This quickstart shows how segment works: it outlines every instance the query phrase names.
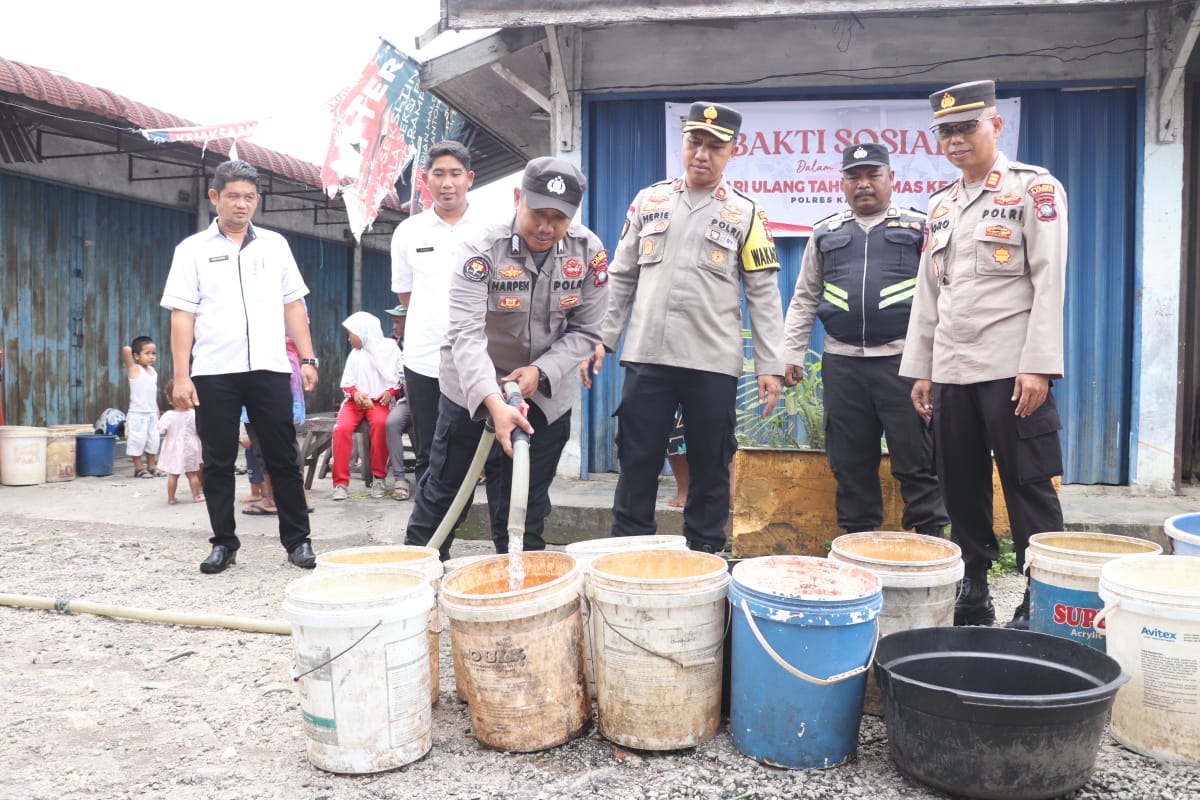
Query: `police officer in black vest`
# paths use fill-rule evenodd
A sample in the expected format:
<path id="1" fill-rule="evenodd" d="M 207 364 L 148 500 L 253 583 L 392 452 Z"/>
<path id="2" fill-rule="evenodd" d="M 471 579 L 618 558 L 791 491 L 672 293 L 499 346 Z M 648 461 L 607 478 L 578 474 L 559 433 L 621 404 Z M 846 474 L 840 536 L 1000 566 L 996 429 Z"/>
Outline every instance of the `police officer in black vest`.
<path id="1" fill-rule="evenodd" d="M 878 530 L 884 520 L 879 473 L 881 435 L 885 432 L 892 473 L 899 481 L 904 502 L 903 527 L 941 537 L 948 520 L 933 463 L 932 433 L 911 406 L 912 381 L 898 374 L 914 292 L 926 218 L 924 213 L 891 205 L 893 175 L 887 149 L 874 142 L 849 146 L 843 153 L 843 190 L 850 208 L 818 222 L 805 251 L 799 278 L 786 318 L 785 383 L 792 387 L 803 381 L 803 368 L 815 317 L 820 317 L 826 332 L 822 369 L 827 453 L 838 484 L 836 500 L 838 524 L 848 532 Z"/>

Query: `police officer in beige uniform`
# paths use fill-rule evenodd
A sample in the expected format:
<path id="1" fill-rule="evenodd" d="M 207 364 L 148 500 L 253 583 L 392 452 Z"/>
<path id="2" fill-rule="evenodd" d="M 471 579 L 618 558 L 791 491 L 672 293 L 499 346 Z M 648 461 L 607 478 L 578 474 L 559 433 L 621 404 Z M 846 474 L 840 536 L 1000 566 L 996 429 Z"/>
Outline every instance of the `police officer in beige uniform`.
<path id="1" fill-rule="evenodd" d="M 900 484 L 904 502 L 902 527 L 941 537 L 948 520 L 933 463 L 932 432 L 911 410 L 912 380 L 897 374 L 912 304 L 926 218 L 924 212 L 899 208 L 891 203 L 893 176 L 887 147 L 869 142 L 846 147 L 842 157 L 843 191 L 850 208 L 817 223 L 804 253 L 800 274 L 785 322 L 786 385 L 800 384 L 814 322 L 819 316 L 826 330 L 822 370 L 827 455 L 837 482 L 836 504 L 838 524 L 849 533 L 876 530 L 883 524 L 883 502 L 879 476 L 880 438 L 886 431 L 891 471 Z"/>
<path id="2" fill-rule="evenodd" d="M 614 499 L 613 536 L 654 534 L 658 474 L 677 406 L 682 405 L 690 476 L 683 531 L 691 549 L 713 552 L 723 549 L 729 509 L 729 466 L 736 445 L 734 437 L 736 385 L 743 370 L 741 295 L 745 292 L 752 331 L 760 402 L 766 418 L 778 402 L 783 368 L 782 304 L 777 283 L 778 259 L 763 209 L 724 180 L 724 168 L 732 157 L 742 118 L 736 110 L 713 103 L 693 103 L 682 129 L 685 176 L 644 188 L 633 201 L 613 261 L 609 308 L 603 327 L 603 343 L 590 360 L 591 371 L 598 373 L 606 352 L 614 352 L 629 320 L 621 361 L 625 369 L 622 399 L 617 411 L 620 475 Z M 587 362 L 580 368 L 586 385 L 591 385 Z"/>
<path id="3" fill-rule="evenodd" d="M 488 417 L 494 422 L 497 440 L 485 466 L 493 540 L 499 554 L 508 551 L 507 521 L 512 479 L 511 432 L 518 427 L 531 434 L 529 489 L 524 550 L 544 550 L 542 534 L 550 505 L 548 493 L 562 449 L 569 437 L 576 367 L 600 341 L 600 324 L 607 306 L 608 256 L 599 239 L 586 227 L 572 223 L 586 187 L 586 179 L 571 163 L 553 157 L 530 160 L 523 175 L 515 216 L 487 227 L 483 233 L 465 242 L 449 292 L 449 327 L 441 351 L 438 418 L 427 472 L 420 481 L 406 533 L 405 544 L 427 544 L 445 515 L 467 472 Z M 528 418 L 505 403 L 500 386 L 514 380 L 529 403 Z M 443 561 L 448 558 L 452 534 L 441 547 Z"/>
<path id="4" fill-rule="evenodd" d="M 1052 380 L 1063 376 L 1064 306 L 1067 248 L 1067 200 L 1062 186 L 1045 168 L 1009 161 L 996 145 L 1004 120 L 997 114 L 994 81 L 978 81 L 950 87 L 930 95 L 935 129 L 949 161 L 962 171 L 959 179 L 931 197 L 926 241 L 900 373 L 916 379 L 911 397 L 918 414 L 933 423 L 938 470 L 955 541 L 962 547 L 966 573 L 955 613 L 955 625 L 991 625 L 996 617 L 987 584 L 987 569 L 1000 556 L 992 519 L 991 457 L 993 453 L 1004 491 L 1019 570 L 1023 565 L 1030 535 L 1062 529 L 1064 517 L 1051 479 L 1062 472 L 1059 413 L 1050 389 Z M 1010 626 L 1028 628 L 1028 591 Z"/>

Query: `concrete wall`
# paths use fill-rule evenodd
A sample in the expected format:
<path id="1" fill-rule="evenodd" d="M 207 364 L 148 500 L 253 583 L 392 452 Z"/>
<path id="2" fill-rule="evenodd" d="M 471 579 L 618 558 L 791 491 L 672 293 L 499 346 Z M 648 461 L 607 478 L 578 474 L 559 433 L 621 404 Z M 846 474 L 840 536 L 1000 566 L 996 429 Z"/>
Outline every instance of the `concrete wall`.
<path id="1" fill-rule="evenodd" d="M 1133 427 L 1131 453 L 1132 485 L 1152 493 L 1174 492 L 1178 465 L 1176 409 L 1179 402 L 1181 313 L 1184 228 L 1184 150 L 1187 134 L 1177 136 L 1174 142 L 1157 142 L 1158 104 L 1155 91 L 1146 92 L 1145 125 L 1139 226 L 1142 232 L 1138 247 L 1140 265 L 1135 288 L 1138 297 L 1136 326 L 1138 367 L 1135 371 Z M 1183 82 L 1170 99 L 1173 119 L 1183 119 Z M 1147 69 L 1153 69 L 1159 58 L 1158 46 L 1151 46 L 1147 53 Z"/>
<path id="2" fill-rule="evenodd" d="M 1114 11 L 945 13 L 937 15 L 856 17 L 853 22 L 831 18 L 704 21 L 612 26 L 584 31 L 582 90 L 590 92 L 660 91 L 675 86 L 687 96 L 709 88 L 735 92 L 782 87 L 864 87 L 875 83 L 941 86 L 987 76 L 1002 81 L 1070 82 L 1095 78 L 1141 79 L 1144 69 L 1141 38 L 1084 48 L 1119 37 L 1141 37 L 1147 28 L 1143 11 L 1133 9 Z M 988 54 L 1027 53 L 1044 49 L 1046 54 L 992 57 Z M 1119 55 L 1099 55 L 1101 50 L 1130 51 Z M 1054 55 L 1075 59 L 1093 53 L 1092 59 L 1064 61 Z M 929 71 L 921 65 L 946 63 Z"/>

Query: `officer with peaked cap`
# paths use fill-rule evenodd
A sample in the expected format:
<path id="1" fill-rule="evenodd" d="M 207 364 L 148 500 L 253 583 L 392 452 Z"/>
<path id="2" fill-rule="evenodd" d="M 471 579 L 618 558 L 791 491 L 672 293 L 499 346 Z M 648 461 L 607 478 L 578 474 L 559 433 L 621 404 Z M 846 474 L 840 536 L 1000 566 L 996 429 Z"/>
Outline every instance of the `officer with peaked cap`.
<path id="1" fill-rule="evenodd" d="M 743 371 L 741 298 L 744 290 L 752 332 L 759 398 L 765 418 L 778 402 L 783 369 L 781 301 L 777 284 L 778 261 L 765 213 L 754 200 L 735 189 L 723 176 L 741 126 L 741 114 L 717 103 L 694 102 L 682 127 L 683 176 L 644 188 L 632 202 L 613 261 L 609 307 L 602 329 L 603 345 L 580 369 L 586 386 L 606 355 L 615 351 L 628 321 L 621 361 L 625 368 L 623 392 L 619 408 L 617 440 L 620 475 L 614 499 L 614 536 L 654 533 L 658 476 L 678 405 L 687 426 L 687 456 L 690 478 L 682 528 L 690 548 L 712 552 L 723 549 L 729 509 L 729 466 L 735 449 L 734 428 L 737 382 Z"/>
<path id="2" fill-rule="evenodd" d="M 819 317 L 825 329 L 822 377 L 827 456 L 837 483 L 836 506 L 839 525 L 849 533 L 879 530 L 884 520 L 879 472 L 881 435 L 886 434 L 892 474 L 899 480 L 905 504 L 902 525 L 921 533 L 942 536 L 947 519 L 933 462 L 932 432 L 911 410 L 912 380 L 898 374 L 912 304 L 926 218 L 923 212 L 891 204 L 894 176 L 887 148 L 874 142 L 848 146 L 843 153 L 842 189 L 850 207 L 817 223 L 804 252 L 801 269 L 785 322 L 785 383 L 791 387 L 802 381 L 814 320 Z"/>
<path id="3" fill-rule="evenodd" d="M 900 372 L 915 380 L 911 398 L 917 413 L 933 425 L 938 471 L 955 541 L 962 548 L 966 574 L 955 612 L 955 625 L 991 625 L 996 618 L 987 583 L 987 568 L 1000 556 L 992 518 L 992 454 L 1002 483 L 1018 565 L 1022 569 L 1030 535 L 1063 529 L 1063 516 L 1052 478 L 1062 473 L 1061 422 L 1050 384 L 1064 373 L 1063 316 L 1067 251 L 1067 200 L 1061 183 L 1044 168 L 1011 161 L 996 146 L 1004 121 L 997 113 L 995 83 L 987 80 L 954 85 L 930 95 L 934 128 L 948 160 L 961 172 L 959 179 L 931 196 L 925 245 Z M 1009 626 L 1028 628 L 1029 590 Z"/>
<path id="4" fill-rule="evenodd" d="M 486 421 L 490 416 L 498 439 L 485 465 L 492 535 L 498 553 L 508 553 L 508 512 L 512 481 L 511 434 L 518 427 L 531 435 L 527 513 L 523 549 L 544 550 L 542 534 L 550 505 L 548 491 L 569 433 L 577 364 L 591 353 L 600 339 L 600 324 L 608 304 L 608 253 L 591 230 L 573 222 L 588 181 L 573 164 L 553 157 L 530 160 L 516 194 L 516 214 L 497 220 L 463 247 L 449 293 L 449 328 L 441 350 L 439 411 L 429 467 L 419 483 L 404 542 L 419 545 L 429 542 L 465 478 Z M 506 404 L 500 388 L 508 381 L 516 381 L 529 404 L 528 418 Z M 442 560 L 448 559 L 452 536 L 441 546 Z M 469 502 L 456 523 L 460 524 L 469 509 Z"/>

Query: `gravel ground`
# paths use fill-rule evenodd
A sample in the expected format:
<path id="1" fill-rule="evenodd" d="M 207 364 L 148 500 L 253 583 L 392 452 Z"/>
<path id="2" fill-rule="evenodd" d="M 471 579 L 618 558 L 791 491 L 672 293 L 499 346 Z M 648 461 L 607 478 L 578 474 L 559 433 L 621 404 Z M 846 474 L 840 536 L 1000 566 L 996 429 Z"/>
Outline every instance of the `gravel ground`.
<path id="1" fill-rule="evenodd" d="M 595 728 L 567 745 L 535 754 L 506 754 L 483 750 L 472 737 L 466 707 L 456 700 L 447 634 L 442 637 L 440 702 L 433 715 L 433 750 L 418 762 L 387 773 L 359 777 L 331 775 L 312 767 L 307 760 L 298 702 L 290 681 L 291 647 L 288 637 L 176 626 L 0 607 L 0 784 L 0 799 L 116 798 L 346 800 L 419 797 L 440 800 L 552 798 L 700 798 L 718 800 L 773 798 L 927 798 L 946 797 L 900 774 L 888 758 L 886 729 L 879 719 L 864 716 L 855 760 L 826 771 L 786 771 L 761 765 L 736 751 L 727 732 L 692 750 L 662 755 L 628 752 L 605 741 Z M 147 525 L 78 523 L 0 511 L 0 591 L 134 606 L 279 618 L 284 585 L 303 573 L 287 565 L 272 520 L 245 520 L 239 563 L 220 576 L 202 576 L 196 566 L 207 550 L 201 507 L 174 506 L 177 522 L 162 523 L 163 515 L 146 515 Z M 1200 798 L 1200 768 L 1159 763 L 1124 750 L 1106 736 L 1091 781 L 1072 798 Z M 322 504 L 314 521 L 317 550 L 398 541 L 381 523 L 341 534 L 337 509 Z M 1007 576 L 995 584 L 998 614 L 1006 620 L 1019 600 L 1020 580 Z M 490 552 L 490 543 L 457 542 L 454 556 Z"/>

